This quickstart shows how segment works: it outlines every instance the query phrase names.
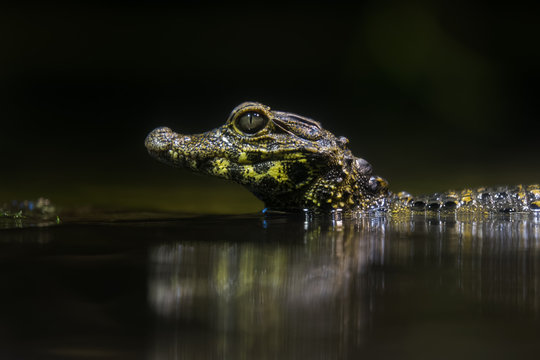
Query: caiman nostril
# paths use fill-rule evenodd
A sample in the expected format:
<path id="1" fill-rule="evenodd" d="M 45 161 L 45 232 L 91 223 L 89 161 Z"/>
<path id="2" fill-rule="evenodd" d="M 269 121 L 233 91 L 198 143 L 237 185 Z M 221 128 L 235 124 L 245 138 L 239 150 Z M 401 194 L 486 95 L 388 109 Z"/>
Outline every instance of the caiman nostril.
<path id="1" fill-rule="evenodd" d="M 149 133 L 145 140 L 145 146 L 150 153 L 154 153 L 166 151 L 170 148 L 172 140 L 175 135 L 171 129 L 167 127 L 160 127 L 155 129 Z"/>

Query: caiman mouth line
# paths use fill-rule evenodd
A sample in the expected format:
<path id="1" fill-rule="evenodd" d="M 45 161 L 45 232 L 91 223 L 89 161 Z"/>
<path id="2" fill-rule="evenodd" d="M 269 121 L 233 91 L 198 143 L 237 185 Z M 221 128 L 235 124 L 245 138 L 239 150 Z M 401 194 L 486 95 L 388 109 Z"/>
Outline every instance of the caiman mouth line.
<path id="1" fill-rule="evenodd" d="M 279 162 L 305 162 L 319 158 L 323 155 L 315 148 L 310 148 L 304 147 L 296 149 L 273 150 L 261 149 L 257 151 L 241 150 L 235 153 L 220 155 L 213 155 L 207 154 L 196 145 L 188 145 L 194 135 L 182 135 L 174 133 L 168 128 L 157 128 L 148 135 L 145 140 L 145 145 L 151 155 L 165 162 L 180 161 L 186 162 L 193 161 L 202 162 L 224 160 L 240 165 L 254 165 L 272 161 Z M 231 146 L 231 140 L 223 137 L 222 140 Z M 205 152 L 211 152 L 216 151 L 211 147 L 207 147 Z M 258 158 L 262 160 L 255 160 Z"/>

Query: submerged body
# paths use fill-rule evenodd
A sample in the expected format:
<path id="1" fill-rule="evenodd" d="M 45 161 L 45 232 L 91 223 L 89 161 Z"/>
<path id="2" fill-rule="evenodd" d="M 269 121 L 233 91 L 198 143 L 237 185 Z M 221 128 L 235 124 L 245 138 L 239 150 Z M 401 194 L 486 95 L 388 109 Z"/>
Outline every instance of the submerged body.
<path id="1" fill-rule="evenodd" d="M 344 137 L 337 137 L 325 129 L 317 122 L 299 115 L 273 110 L 261 103 L 247 102 L 235 108 L 223 126 L 202 134 L 190 135 L 181 135 L 165 127 L 155 129 L 146 138 L 145 145 L 151 155 L 163 162 L 176 167 L 188 168 L 197 172 L 232 180 L 245 186 L 256 196 L 263 201 L 268 209 L 284 211 L 313 210 L 327 211 L 335 209 L 364 212 L 383 211 L 399 212 L 406 211 L 517 212 L 540 211 L 540 185 L 535 185 L 468 190 L 429 195 L 415 198 L 406 192 L 392 193 L 384 179 L 373 174 L 371 165 L 365 160 L 354 156 L 347 147 L 348 140 Z"/>

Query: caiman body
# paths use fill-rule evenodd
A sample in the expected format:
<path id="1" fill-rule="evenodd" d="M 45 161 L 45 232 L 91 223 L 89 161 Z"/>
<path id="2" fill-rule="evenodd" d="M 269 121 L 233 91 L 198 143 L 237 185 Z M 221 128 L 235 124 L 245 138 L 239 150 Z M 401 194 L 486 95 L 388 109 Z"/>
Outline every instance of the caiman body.
<path id="1" fill-rule="evenodd" d="M 354 156 L 347 147 L 348 140 L 343 137 L 337 137 L 325 129 L 317 122 L 305 117 L 285 112 L 272 110 L 266 105 L 253 102 L 246 102 L 236 107 L 223 126 L 205 133 L 193 135 L 181 135 L 165 127 L 155 129 L 147 137 L 145 143 L 149 153 L 160 161 L 176 167 L 188 168 L 196 172 L 232 180 L 245 186 L 271 210 L 288 211 L 310 210 L 323 212 L 338 209 L 357 212 L 447 211 L 458 212 L 540 212 L 540 185 L 491 188 L 469 189 L 458 192 L 453 191 L 416 198 L 405 192 L 395 193 L 389 191 L 387 181 L 373 174 L 371 165 L 365 160 Z"/>

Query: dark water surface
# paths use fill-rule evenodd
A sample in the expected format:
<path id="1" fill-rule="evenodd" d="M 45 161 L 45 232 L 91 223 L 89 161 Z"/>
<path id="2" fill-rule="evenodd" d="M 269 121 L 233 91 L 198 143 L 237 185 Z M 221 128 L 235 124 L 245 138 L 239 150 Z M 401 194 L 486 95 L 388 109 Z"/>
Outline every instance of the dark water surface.
<path id="1" fill-rule="evenodd" d="M 515 359 L 538 358 L 540 351 L 540 218 L 535 216 L 464 219 L 418 216 L 390 220 L 382 217 L 343 220 L 315 219 L 308 221 L 302 216 L 256 215 L 240 216 L 172 216 L 168 219 L 125 215 L 114 219 L 68 220 L 53 227 L 0 230 L 0 272 L 2 291 L 0 313 L 0 359 L 335 359 L 348 358 L 415 359 Z"/>

